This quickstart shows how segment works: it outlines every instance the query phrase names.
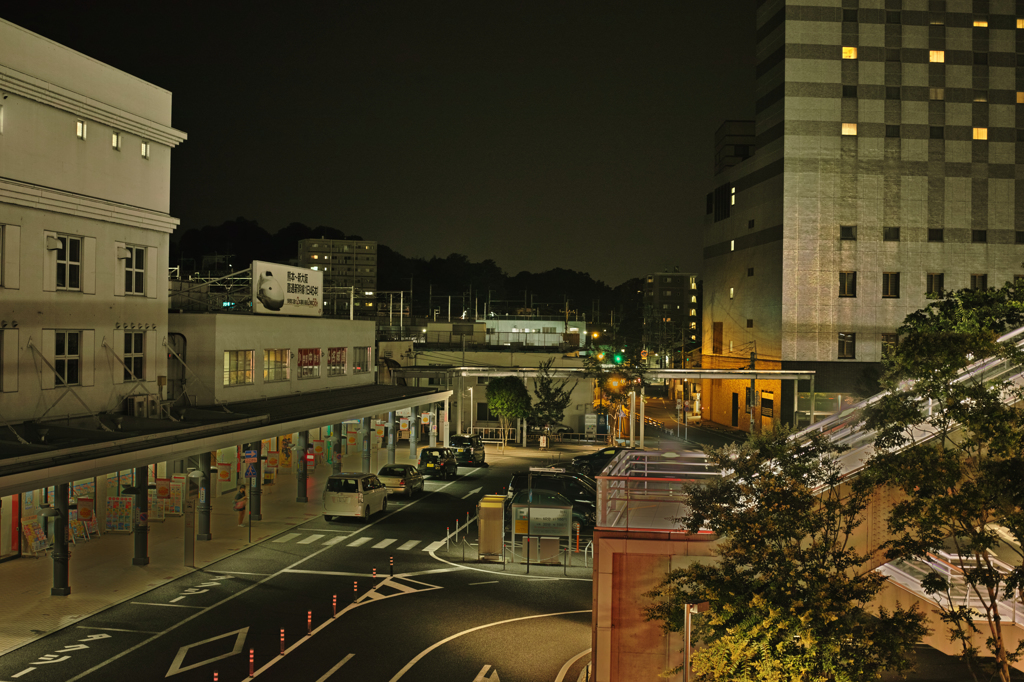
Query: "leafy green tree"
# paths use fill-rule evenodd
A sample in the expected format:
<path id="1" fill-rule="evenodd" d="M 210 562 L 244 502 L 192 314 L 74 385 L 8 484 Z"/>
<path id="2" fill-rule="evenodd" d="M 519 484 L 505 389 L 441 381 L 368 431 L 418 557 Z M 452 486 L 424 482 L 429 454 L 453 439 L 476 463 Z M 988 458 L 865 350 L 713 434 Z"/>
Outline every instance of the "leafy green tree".
<path id="1" fill-rule="evenodd" d="M 630 392 L 635 391 L 639 397 L 646 371 L 646 363 L 632 347 L 621 349 L 607 349 L 596 345 L 589 341 L 584 356 L 584 376 L 594 381 L 598 396 L 598 404 L 594 407 L 597 413 L 609 415 L 609 425 L 613 440 L 620 437 L 618 415 L 622 414 L 628 405 Z M 616 357 L 622 360 L 616 363 Z"/>
<path id="2" fill-rule="evenodd" d="M 488 408 L 492 413 L 498 416 L 502 432 L 502 445 L 506 444 L 507 434 L 514 420 L 528 418 L 531 411 L 531 399 L 528 391 L 522 380 L 513 376 L 494 378 L 488 382 L 486 391 Z"/>
<path id="3" fill-rule="evenodd" d="M 539 365 L 540 374 L 534 379 L 534 393 L 537 399 L 532 411 L 531 420 L 535 425 L 542 426 L 558 424 L 562 422 L 565 410 L 571 401 L 571 394 L 578 382 L 574 382 L 571 387 L 567 388 L 571 378 L 557 379 L 552 375 L 551 370 L 554 363 L 553 357 Z"/>
<path id="4" fill-rule="evenodd" d="M 914 645 L 926 632 L 923 615 L 915 608 L 869 614 L 865 608 L 886 581 L 884 576 L 864 566 L 871 552 L 852 548 L 852 539 L 873 488 L 858 482 L 844 484 L 836 446 L 820 435 L 800 444 L 790 441 L 788 430 L 780 429 L 754 436 L 737 449 L 708 449 L 707 458 L 713 468 L 733 473 L 687 489 L 688 514 L 678 521 L 689 533 L 708 528 L 721 538 L 716 563 L 696 563 L 671 571 L 661 585 L 647 595 L 658 601 L 645 612 L 649 619 L 661 620 L 666 631 L 681 632 L 687 605 L 708 603 L 708 610 L 695 619 L 694 638 L 704 643 L 693 655 L 694 679 L 703 682 L 722 680 L 780 681 L 784 680 L 853 682 L 878 679 L 883 670 L 902 671 L 909 669 Z"/>
<path id="5" fill-rule="evenodd" d="M 1000 340 L 1001 333 L 1024 325 L 1024 291 L 1010 284 L 998 290 L 967 290 L 945 293 L 929 306 L 908 316 L 899 331 L 899 342 L 886 353 L 882 385 L 890 392 L 870 409 L 866 425 L 876 430 L 875 456 L 869 463 L 869 472 L 878 483 L 892 485 L 904 495 L 892 508 L 888 521 L 891 539 L 886 548 L 889 558 L 918 558 L 943 552 L 956 569 L 952 574 L 932 570 L 922 581 L 922 586 L 936 601 L 952 640 L 961 643 L 963 657 L 974 666 L 994 667 L 1002 682 L 1010 682 L 1010 664 L 1019 659 L 1024 644 L 1009 650 L 998 606 L 999 600 L 1013 601 L 1024 584 L 1021 547 L 1024 543 L 1024 422 L 1019 408 L 1024 392 L 1010 380 L 1024 365 L 1024 353 L 1016 344 L 1022 337 Z M 1006 363 L 998 370 L 991 368 L 986 358 L 999 358 Z M 986 657 L 974 643 L 976 634 L 985 641 Z M 979 616 L 986 624 L 983 634 L 974 623 Z M 1008 535 L 1014 542 L 1005 542 L 1000 535 Z"/>

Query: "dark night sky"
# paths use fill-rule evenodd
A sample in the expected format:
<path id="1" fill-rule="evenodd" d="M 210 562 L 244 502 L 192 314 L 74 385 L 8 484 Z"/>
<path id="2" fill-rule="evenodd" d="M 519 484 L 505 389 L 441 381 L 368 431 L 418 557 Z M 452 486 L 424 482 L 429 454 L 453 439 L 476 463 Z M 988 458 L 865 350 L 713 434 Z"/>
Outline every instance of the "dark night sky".
<path id="1" fill-rule="evenodd" d="M 700 268 L 699 226 L 711 177 L 714 131 L 723 119 L 753 117 L 754 0 L 687 0 L 624 2 L 368 1 L 360 2 L 112 2 L 52 0 L 4 3 L 1 17 L 169 90 L 174 94 L 173 123 L 190 137 L 173 152 L 171 210 L 187 229 L 245 216 L 272 232 L 291 222 L 330 226 L 384 243 L 404 255 L 426 257 L 462 253 L 476 261 L 490 258 L 510 274 L 561 267 L 587 272 L 611 285 L 676 264 L 689 271 Z"/>

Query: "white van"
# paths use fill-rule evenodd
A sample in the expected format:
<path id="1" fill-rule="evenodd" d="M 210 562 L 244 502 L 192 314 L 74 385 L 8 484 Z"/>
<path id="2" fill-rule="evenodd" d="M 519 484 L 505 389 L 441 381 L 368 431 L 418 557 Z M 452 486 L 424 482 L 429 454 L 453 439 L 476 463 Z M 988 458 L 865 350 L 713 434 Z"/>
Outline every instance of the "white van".
<path id="1" fill-rule="evenodd" d="M 367 519 L 376 511 L 387 511 L 387 488 L 374 474 L 358 472 L 334 474 L 328 478 L 323 495 L 323 513 L 325 521 L 329 521 L 338 516 L 350 516 Z"/>

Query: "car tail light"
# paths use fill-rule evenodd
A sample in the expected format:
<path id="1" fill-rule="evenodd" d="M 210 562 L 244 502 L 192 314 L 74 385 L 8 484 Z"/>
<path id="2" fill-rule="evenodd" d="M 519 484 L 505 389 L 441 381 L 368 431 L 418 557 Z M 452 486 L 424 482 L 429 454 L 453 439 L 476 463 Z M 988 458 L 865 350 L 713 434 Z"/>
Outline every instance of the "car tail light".
<path id="1" fill-rule="evenodd" d="M 402 487 L 403 487 L 406 485 L 406 481 L 403 479 L 399 482 L 399 486 Z"/>

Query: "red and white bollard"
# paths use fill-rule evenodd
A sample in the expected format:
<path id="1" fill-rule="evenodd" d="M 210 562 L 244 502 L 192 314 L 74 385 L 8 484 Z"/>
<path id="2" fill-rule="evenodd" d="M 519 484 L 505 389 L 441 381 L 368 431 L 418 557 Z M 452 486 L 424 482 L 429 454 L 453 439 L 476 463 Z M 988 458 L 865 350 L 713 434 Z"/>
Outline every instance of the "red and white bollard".
<path id="1" fill-rule="evenodd" d="M 249 675 L 251 678 L 254 674 L 254 651 L 251 647 L 249 657 Z"/>
<path id="2" fill-rule="evenodd" d="M 336 618 L 337 612 L 337 595 L 335 594 L 332 598 L 332 616 Z"/>
<path id="3" fill-rule="evenodd" d="M 283 656 L 285 653 L 285 631 L 283 627 L 280 631 L 280 654 Z"/>
<path id="4" fill-rule="evenodd" d="M 358 581 L 354 581 L 353 594 L 353 603 L 356 601 L 358 592 Z"/>
<path id="5" fill-rule="evenodd" d="M 392 555 L 390 558 L 390 576 L 393 577 L 394 575 L 394 558 Z"/>

